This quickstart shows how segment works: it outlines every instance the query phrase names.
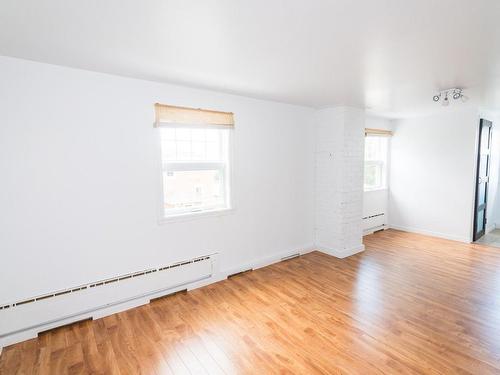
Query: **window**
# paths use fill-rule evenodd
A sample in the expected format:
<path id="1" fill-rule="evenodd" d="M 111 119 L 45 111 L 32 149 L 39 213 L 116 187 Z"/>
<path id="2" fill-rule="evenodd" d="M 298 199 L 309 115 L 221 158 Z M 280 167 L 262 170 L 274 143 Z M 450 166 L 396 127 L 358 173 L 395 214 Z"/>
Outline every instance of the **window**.
<path id="1" fill-rule="evenodd" d="M 222 210 L 230 208 L 230 194 L 229 173 L 230 129 L 213 126 L 191 126 L 171 124 L 160 128 L 163 175 L 163 208 L 165 217 L 169 217 L 191 213 Z"/>
<path id="2" fill-rule="evenodd" d="M 365 154 L 364 177 L 364 190 L 366 191 L 384 189 L 387 187 L 387 168 L 388 142 L 389 138 L 385 136 L 367 135 L 365 138 Z"/>
<path id="3" fill-rule="evenodd" d="M 154 124 L 159 130 L 161 142 L 162 175 L 163 183 L 162 212 L 163 218 L 167 218 L 195 213 L 214 212 L 231 208 L 230 201 L 230 151 L 231 133 L 234 126 L 234 120 L 233 113 L 168 105 L 156 103 L 155 108 L 156 119 Z"/>

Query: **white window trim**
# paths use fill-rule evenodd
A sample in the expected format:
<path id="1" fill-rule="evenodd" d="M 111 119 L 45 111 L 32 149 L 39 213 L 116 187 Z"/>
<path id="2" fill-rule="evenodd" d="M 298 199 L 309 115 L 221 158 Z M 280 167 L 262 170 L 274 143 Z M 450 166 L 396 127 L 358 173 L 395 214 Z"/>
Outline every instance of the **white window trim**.
<path id="1" fill-rule="evenodd" d="M 206 218 L 215 217 L 226 216 L 224 215 L 232 214 L 235 210 L 234 206 L 229 208 L 223 208 L 211 210 L 205 210 L 197 212 L 198 211 L 192 212 L 180 213 L 175 215 L 167 216 L 160 217 L 158 221 L 160 225 L 179 222 L 182 222 Z"/>
<path id="2" fill-rule="evenodd" d="M 234 147 L 234 134 L 235 129 L 230 129 L 228 135 L 228 156 L 227 167 L 225 173 L 227 200 L 227 207 L 215 208 L 211 210 L 189 211 L 166 216 L 164 206 L 164 190 L 163 175 L 165 164 L 175 164 L 175 162 L 168 163 L 164 163 L 162 157 L 162 148 L 160 130 L 162 128 L 155 128 L 157 140 L 157 155 L 159 155 L 159 182 L 158 207 L 157 220 L 160 225 L 171 223 L 188 221 L 212 217 L 217 217 L 231 214 L 236 210 L 235 203 L 235 189 L 233 175 L 234 155 L 233 151 Z M 212 162 L 202 163 L 194 163 L 192 164 L 203 165 L 209 164 Z M 172 128 L 177 126 L 175 124 L 171 124 Z M 220 129 L 227 129 L 227 127 L 220 127 Z M 211 164 L 222 164 L 217 162 Z"/>
<path id="3" fill-rule="evenodd" d="M 376 188 L 366 188 L 365 187 L 364 192 L 368 193 L 371 192 L 383 191 L 387 191 L 389 190 L 388 187 L 380 187 Z"/>

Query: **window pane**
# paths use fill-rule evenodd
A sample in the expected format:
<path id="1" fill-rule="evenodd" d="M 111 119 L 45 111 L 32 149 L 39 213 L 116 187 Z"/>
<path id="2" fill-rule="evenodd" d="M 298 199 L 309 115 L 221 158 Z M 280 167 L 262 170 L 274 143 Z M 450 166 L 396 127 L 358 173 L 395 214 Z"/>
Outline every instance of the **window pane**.
<path id="1" fill-rule="evenodd" d="M 175 142 L 176 141 L 170 141 L 168 140 L 164 142 L 164 146 L 161 148 L 163 161 L 164 160 L 177 160 L 177 146 Z"/>
<path id="2" fill-rule="evenodd" d="M 207 142 L 206 147 L 206 154 L 207 160 L 213 161 L 217 161 L 222 159 L 220 154 L 221 152 L 220 145 L 214 142 Z"/>
<path id="3" fill-rule="evenodd" d="M 487 155 L 481 155 L 480 160 L 479 176 L 482 177 L 486 177 L 487 173 L 488 159 L 489 159 Z"/>
<path id="4" fill-rule="evenodd" d="M 486 153 L 489 148 L 489 141 L 490 129 L 486 127 L 483 127 L 481 133 L 481 153 Z"/>
<path id="5" fill-rule="evenodd" d="M 225 176 L 225 171 L 229 170 L 228 158 L 229 152 L 229 129 L 180 127 L 178 128 L 160 128 L 162 154 L 164 194 L 164 208 L 166 217 L 193 211 L 208 210 L 228 207 L 229 188 L 228 181 Z"/>
<path id="6" fill-rule="evenodd" d="M 164 186 L 165 184 L 164 194 L 165 210 L 168 215 L 168 210 L 175 209 L 182 209 L 213 208 L 220 207 L 225 205 L 224 192 L 224 182 L 222 170 L 196 170 L 194 171 L 176 171 L 164 173 Z"/>
<path id="7" fill-rule="evenodd" d="M 191 160 L 191 142 L 185 141 L 177 141 L 176 146 L 177 144 L 177 160 L 183 160 L 188 161 L 186 160 Z"/>
<path id="8" fill-rule="evenodd" d="M 163 128 L 159 130 L 161 131 L 162 155 L 164 161 L 223 161 L 227 152 L 228 130 L 218 129 Z"/>
<path id="9" fill-rule="evenodd" d="M 367 136 L 365 139 L 365 160 L 364 183 L 365 190 L 382 189 L 386 187 L 386 170 L 388 147 L 388 138 L 379 136 Z"/>
<path id="10" fill-rule="evenodd" d="M 176 128 L 176 140 L 181 141 L 181 140 L 186 141 L 191 141 L 191 129 L 187 128 Z"/>
<path id="11" fill-rule="evenodd" d="M 388 138 L 379 136 L 366 136 L 365 139 L 365 160 L 378 161 L 385 161 L 387 156 L 387 146 Z"/>
<path id="12" fill-rule="evenodd" d="M 220 132 L 215 129 L 208 129 L 206 133 L 206 141 L 209 142 L 213 142 L 220 143 Z"/>
<path id="13" fill-rule="evenodd" d="M 365 189 L 373 189 L 382 188 L 382 167 L 379 165 L 366 165 L 365 168 Z"/>
<path id="14" fill-rule="evenodd" d="M 174 141 L 176 138 L 176 129 L 172 128 L 165 128 L 167 129 L 162 129 L 162 134 L 165 139 L 165 140 L 169 140 Z"/>
<path id="15" fill-rule="evenodd" d="M 478 187 L 478 205 L 481 205 L 487 203 L 485 202 L 486 198 L 486 183 L 482 182 L 484 183 L 479 184 Z"/>
<path id="16" fill-rule="evenodd" d="M 484 210 L 482 210 L 478 212 L 477 217 L 477 223 L 476 232 L 480 232 L 481 231 L 484 229 Z"/>
<path id="17" fill-rule="evenodd" d="M 205 142 L 193 141 L 191 144 L 191 160 L 206 160 L 206 144 Z"/>
<path id="18" fill-rule="evenodd" d="M 203 142 L 206 141 L 206 134 L 207 130 L 205 129 L 191 129 L 191 137 L 192 141 L 199 141 Z"/>

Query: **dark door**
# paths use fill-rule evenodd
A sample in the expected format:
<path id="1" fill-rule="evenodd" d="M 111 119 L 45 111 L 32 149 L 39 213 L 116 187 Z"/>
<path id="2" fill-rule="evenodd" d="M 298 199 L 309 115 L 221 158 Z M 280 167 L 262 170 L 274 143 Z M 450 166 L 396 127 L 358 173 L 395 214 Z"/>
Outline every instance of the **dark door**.
<path id="1" fill-rule="evenodd" d="M 489 178 L 490 150 L 491 136 L 492 122 L 482 119 L 480 121 L 477 164 L 476 185 L 475 207 L 474 216 L 474 241 L 485 235 L 486 221 L 486 215 L 487 197 Z"/>

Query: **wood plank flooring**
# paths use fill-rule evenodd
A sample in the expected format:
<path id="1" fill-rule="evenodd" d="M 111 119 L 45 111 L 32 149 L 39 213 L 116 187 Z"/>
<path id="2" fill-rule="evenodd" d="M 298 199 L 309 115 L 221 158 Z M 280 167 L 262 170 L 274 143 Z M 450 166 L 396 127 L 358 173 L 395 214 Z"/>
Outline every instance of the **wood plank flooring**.
<path id="1" fill-rule="evenodd" d="M 39 338 L 5 348 L 0 359 L 0 374 L 300 374 L 500 374 L 500 249 L 479 245 L 472 245 L 390 230 L 365 237 L 366 252 L 341 260 L 316 252 L 251 272 L 196 290 L 162 299 L 145 306 L 94 321 L 83 322 L 43 334 Z"/>

